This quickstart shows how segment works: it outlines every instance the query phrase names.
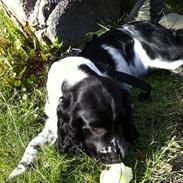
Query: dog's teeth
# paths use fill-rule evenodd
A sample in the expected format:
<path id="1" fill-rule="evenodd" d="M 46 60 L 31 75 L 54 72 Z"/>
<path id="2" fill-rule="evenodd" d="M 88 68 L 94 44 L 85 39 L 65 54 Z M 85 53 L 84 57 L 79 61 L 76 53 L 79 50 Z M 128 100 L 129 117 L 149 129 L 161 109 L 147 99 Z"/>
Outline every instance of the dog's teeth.
<path id="1" fill-rule="evenodd" d="M 112 149 L 110 145 L 108 148 L 108 153 L 111 153 L 112 151 Z"/>
<path id="2" fill-rule="evenodd" d="M 106 155 L 107 151 L 106 147 L 103 147 L 101 151 L 99 152 L 104 153 L 105 153 Z"/>

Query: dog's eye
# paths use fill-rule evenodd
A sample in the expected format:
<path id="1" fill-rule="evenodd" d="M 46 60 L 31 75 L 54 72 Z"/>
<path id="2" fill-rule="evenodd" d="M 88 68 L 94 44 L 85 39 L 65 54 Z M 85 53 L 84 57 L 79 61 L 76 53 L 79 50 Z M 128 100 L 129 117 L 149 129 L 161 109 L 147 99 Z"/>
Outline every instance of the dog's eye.
<path id="1" fill-rule="evenodd" d="M 107 130 L 103 128 L 91 128 L 92 132 L 99 135 L 103 135 L 107 133 Z"/>

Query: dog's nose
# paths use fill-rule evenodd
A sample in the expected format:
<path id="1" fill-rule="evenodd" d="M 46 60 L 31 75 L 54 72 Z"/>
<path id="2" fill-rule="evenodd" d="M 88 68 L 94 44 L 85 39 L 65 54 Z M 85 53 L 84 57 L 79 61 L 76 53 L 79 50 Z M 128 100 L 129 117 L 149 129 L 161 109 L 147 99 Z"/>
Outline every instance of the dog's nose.
<path id="1" fill-rule="evenodd" d="M 127 143 L 123 141 L 123 144 L 122 142 L 118 140 L 113 138 L 110 142 L 109 145 L 110 146 L 105 146 L 100 150 L 101 151 L 97 153 L 97 158 L 100 162 L 109 164 L 114 163 L 118 163 L 123 161 L 127 153 L 128 149 L 128 145 Z"/>

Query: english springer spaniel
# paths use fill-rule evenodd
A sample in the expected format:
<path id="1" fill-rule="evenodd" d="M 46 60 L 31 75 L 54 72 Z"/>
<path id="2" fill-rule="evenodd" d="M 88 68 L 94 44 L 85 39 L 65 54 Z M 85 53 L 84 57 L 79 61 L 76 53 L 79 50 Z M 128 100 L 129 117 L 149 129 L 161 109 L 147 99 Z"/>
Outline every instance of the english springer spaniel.
<path id="1" fill-rule="evenodd" d="M 107 163 L 119 162 L 125 157 L 127 150 L 128 144 L 133 142 L 139 136 L 131 121 L 131 103 L 129 94 L 124 85 L 123 86 L 106 74 L 104 67 L 106 63 L 115 67 L 116 70 L 122 72 L 138 77 L 147 74 L 149 69 L 165 69 L 176 73 L 181 72 L 181 67 L 183 64 L 183 51 L 182 42 L 171 32 L 158 25 L 154 25 L 148 22 L 137 22 L 127 24 L 115 29 L 113 29 L 88 43 L 79 56 L 65 58 L 53 63 L 48 73 L 47 88 L 48 97 L 45 108 L 45 112 L 48 117 L 43 131 L 29 143 L 21 160 L 17 167 L 8 177 L 11 178 L 23 173 L 29 165 L 33 163 L 39 149 L 44 145 L 49 143 L 54 145 L 56 143 L 60 152 L 77 154 L 80 149 L 100 161 Z"/>

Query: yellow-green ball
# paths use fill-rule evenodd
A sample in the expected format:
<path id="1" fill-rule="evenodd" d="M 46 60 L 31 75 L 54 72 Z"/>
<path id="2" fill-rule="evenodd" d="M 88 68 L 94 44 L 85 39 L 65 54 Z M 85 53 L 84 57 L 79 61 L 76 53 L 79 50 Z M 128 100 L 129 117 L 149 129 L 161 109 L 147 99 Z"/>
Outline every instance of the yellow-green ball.
<path id="1" fill-rule="evenodd" d="M 122 163 L 118 164 L 115 164 L 111 165 L 109 170 L 103 170 L 100 176 L 100 183 L 130 183 L 130 181 L 131 181 L 133 177 L 133 173 L 131 168 L 126 166 Z"/>

